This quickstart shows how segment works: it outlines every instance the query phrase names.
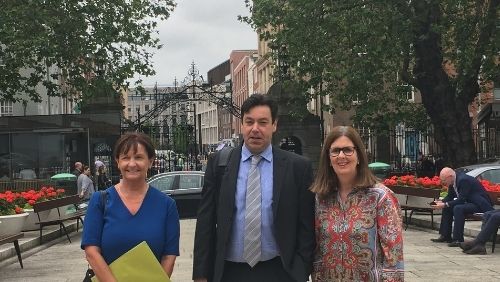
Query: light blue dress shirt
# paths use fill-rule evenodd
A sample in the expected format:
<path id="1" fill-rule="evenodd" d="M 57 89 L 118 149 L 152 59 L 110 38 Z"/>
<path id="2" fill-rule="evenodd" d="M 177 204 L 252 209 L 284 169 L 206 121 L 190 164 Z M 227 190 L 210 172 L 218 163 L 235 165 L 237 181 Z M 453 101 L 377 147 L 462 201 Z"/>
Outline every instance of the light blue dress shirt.
<path id="1" fill-rule="evenodd" d="M 272 144 L 261 153 L 262 159 L 258 165 L 261 177 L 261 195 L 262 199 L 261 208 L 261 261 L 265 261 L 273 258 L 279 255 L 278 245 L 277 245 L 274 232 L 274 220 L 272 207 L 273 197 L 273 163 Z M 226 255 L 226 260 L 234 262 L 245 262 L 243 258 L 244 244 L 245 215 L 246 211 L 246 190 L 248 174 L 251 164 L 251 154 L 247 147 L 243 144 L 241 154 L 235 198 L 235 209 L 233 217 L 233 222 L 228 244 Z"/>

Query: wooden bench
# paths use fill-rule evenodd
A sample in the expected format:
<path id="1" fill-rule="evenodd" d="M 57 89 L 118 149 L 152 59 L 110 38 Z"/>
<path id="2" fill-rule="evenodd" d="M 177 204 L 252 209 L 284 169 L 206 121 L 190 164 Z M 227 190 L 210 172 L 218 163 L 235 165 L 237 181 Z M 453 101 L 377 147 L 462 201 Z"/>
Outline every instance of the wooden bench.
<path id="1" fill-rule="evenodd" d="M 18 234 L 1 237 L 0 238 L 0 245 L 8 243 L 13 243 L 17 254 L 18 260 L 20 264 L 21 268 L 23 268 L 23 266 L 20 248 L 19 246 L 18 239 L 22 238 L 24 235 L 24 233 L 18 233 Z"/>
<path id="2" fill-rule="evenodd" d="M 33 206 L 34 212 L 37 213 L 38 219 L 40 227 L 40 244 L 42 244 L 42 230 L 44 226 L 59 225 L 60 227 L 59 232 L 62 237 L 62 230 L 65 233 L 70 243 L 71 241 L 69 235 L 64 224 L 65 221 L 76 220 L 77 226 L 77 233 L 79 226 L 79 222 L 81 222 L 83 227 L 83 222 L 82 218 L 85 214 L 85 210 L 79 210 L 78 205 L 81 201 L 78 195 L 74 195 L 65 197 L 42 202 L 36 203 Z M 40 212 L 50 210 L 57 209 L 58 217 L 54 219 L 45 220 L 41 220 L 40 216 Z M 68 214 L 62 213 L 60 209 L 69 205 L 73 205 L 76 211 Z"/>
<path id="3" fill-rule="evenodd" d="M 435 200 L 439 199 L 440 194 L 441 190 L 437 189 L 415 188 L 411 187 L 399 186 L 392 186 L 388 188 L 390 188 L 396 195 L 399 201 L 401 208 L 404 212 L 405 221 L 405 231 L 411 222 L 412 216 L 414 212 L 420 212 L 429 213 L 431 216 L 431 230 L 434 226 L 434 209 L 428 204 Z"/>

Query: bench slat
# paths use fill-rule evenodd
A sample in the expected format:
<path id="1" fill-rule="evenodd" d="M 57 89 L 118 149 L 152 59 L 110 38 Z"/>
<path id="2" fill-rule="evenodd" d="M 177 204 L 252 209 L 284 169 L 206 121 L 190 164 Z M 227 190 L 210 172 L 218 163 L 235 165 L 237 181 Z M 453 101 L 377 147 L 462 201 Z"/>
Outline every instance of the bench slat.
<path id="1" fill-rule="evenodd" d="M 10 243 L 23 237 L 24 235 L 24 233 L 20 233 L 12 235 L 1 237 L 0 238 L 0 245 L 7 243 Z"/>
<path id="2" fill-rule="evenodd" d="M 56 208 L 63 206 L 80 203 L 81 199 L 78 195 L 74 195 L 65 197 L 61 198 L 53 199 L 47 201 L 36 203 L 33 206 L 34 212 L 39 212 Z"/>

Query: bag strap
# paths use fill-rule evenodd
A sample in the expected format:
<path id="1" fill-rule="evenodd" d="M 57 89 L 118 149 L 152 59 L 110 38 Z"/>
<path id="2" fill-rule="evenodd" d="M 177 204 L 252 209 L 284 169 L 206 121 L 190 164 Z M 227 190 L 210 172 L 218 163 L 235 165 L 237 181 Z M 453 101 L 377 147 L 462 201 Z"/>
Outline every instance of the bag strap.
<path id="1" fill-rule="evenodd" d="M 102 190 L 97 192 L 101 193 L 100 194 L 100 205 L 103 216 L 104 216 L 106 210 L 107 196 L 107 190 Z"/>
<path id="2" fill-rule="evenodd" d="M 227 166 L 228 163 L 233 150 L 235 149 L 232 147 L 224 147 L 219 153 L 220 155 L 218 161 L 218 166 L 220 167 L 225 166 L 223 167 Z"/>

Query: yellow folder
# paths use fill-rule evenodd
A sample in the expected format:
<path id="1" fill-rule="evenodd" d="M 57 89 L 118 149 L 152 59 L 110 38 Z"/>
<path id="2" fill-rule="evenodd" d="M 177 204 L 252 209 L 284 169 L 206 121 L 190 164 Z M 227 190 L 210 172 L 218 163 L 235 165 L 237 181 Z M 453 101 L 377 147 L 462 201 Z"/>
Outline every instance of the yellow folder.
<path id="1" fill-rule="evenodd" d="M 119 282 L 154 281 L 164 281 L 169 282 L 171 281 L 165 272 L 155 256 L 145 241 L 144 241 L 128 251 L 110 264 L 109 266 L 114 276 L 117 280 Z M 99 281 L 95 275 L 92 279 L 93 282 L 97 282 Z"/>

